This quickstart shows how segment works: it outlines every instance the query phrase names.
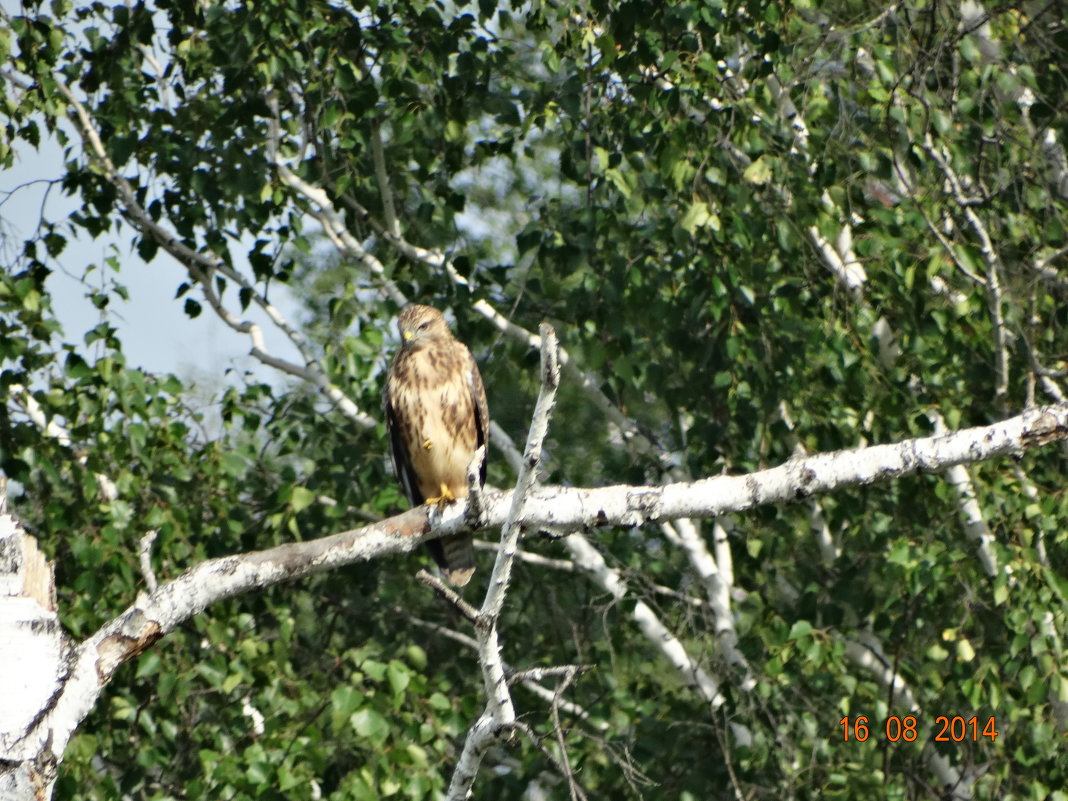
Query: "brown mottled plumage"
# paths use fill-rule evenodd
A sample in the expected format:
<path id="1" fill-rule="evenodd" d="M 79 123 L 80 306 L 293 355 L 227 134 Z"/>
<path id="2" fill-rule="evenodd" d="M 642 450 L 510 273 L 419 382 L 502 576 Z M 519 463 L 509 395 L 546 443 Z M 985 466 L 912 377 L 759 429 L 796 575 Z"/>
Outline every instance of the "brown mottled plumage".
<path id="1" fill-rule="evenodd" d="M 489 419 L 487 398 L 477 364 L 466 346 L 454 338 L 440 311 L 422 304 L 404 307 L 397 321 L 402 344 L 389 370 L 383 396 L 393 469 L 412 506 L 433 502 L 439 505 L 468 496 L 467 470 L 477 448 L 488 444 Z M 470 534 L 462 534 L 426 543 L 430 551 L 448 580 L 459 587 L 467 584 L 474 570 L 474 552 Z M 485 483 L 486 459 L 484 454 L 480 468 L 480 483 Z"/>

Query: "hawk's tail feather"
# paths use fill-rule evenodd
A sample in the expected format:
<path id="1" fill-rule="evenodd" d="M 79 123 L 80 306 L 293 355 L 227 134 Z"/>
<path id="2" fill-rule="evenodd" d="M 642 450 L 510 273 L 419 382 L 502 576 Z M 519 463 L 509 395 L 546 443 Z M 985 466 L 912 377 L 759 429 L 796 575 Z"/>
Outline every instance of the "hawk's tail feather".
<path id="1" fill-rule="evenodd" d="M 461 534 L 442 538 L 438 540 L 428 541 L 427 546 L 432 556 L 450 583 L 459 587 L 466 586 L 475 570 L 475 560 L 472 536 L 468 534 Z"/>

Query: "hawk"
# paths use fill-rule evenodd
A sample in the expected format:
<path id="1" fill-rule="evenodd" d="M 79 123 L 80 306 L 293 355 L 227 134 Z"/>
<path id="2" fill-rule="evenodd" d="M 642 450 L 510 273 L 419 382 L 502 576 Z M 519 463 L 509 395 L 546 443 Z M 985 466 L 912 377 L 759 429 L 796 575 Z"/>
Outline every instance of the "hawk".
<path id="1" fill-rule="evenodd" d="M 383 396 L 392 465 L 400 485 L 413 507 L 425 503 L 443 505 L 468 495 L 467 470 L 478 447 L 488 446 L 489 420 L 487 397 L 476 362 L 467 347 L 453 336 L 443 315 L 436 309 L 422 305 L 409 305 L 402 310 L 397 321 L 402 344 L 389 370 Z M 456 586 L 466 586 L 475 568 L 471 534 L 460 534 L 428 542 L 428 549 L 448 580 Z M 480 485 L 484 485 L 486 474 L 486 449 L 479 467 Z"/>

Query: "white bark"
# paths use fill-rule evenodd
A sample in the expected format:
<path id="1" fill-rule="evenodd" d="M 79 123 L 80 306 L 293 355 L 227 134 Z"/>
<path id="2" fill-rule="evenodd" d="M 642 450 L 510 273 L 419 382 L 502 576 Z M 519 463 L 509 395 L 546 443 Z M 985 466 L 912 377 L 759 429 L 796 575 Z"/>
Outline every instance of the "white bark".
<path id="1" fill-rule="evenodd" d="M 974 486 L 966 467 L 962 465 L 955 465 L 946 470 L 946 477 L 956 495 L 964 529 L 968 537 L 975 541 L 979 559 L 987 575 L 995 577 L 999 570 L 996 556 L 992 547 L 994 536 L 981 511 Z M 942 433 L 947 430 L 941 413 L 932 411 L 928 415 L 937 433 Z"/>
<path id="2" fill-rule="evenodd" d="M 37 549 L 36 542 L 11 515 L 0 513 L 0 698 L 0 799 L 36 799 L 43 788 L 51 789 L 62 748 L 44 739 L 35 722 L 50 707 L 63 684 L 69 661 L 69 644 L 56 615 L 54 578 L 51 567 Z"/>
<path id="3" fill-rule="evenodd" d="M 716 559 L 707 548 L 692 520 L 683 518 L 674 524 L 664 523 L 663 529 L 668 539 L 685 551 L 705 590 L 708 604 L 713 616 L 717 645 L 725 661 L 743 671 L 744 677 L 738 686 L 747 693 L 755 687 L 756 681 L 744 656 L 737 648 L 738 638 L 730 605 L 730 576 L 723 573 Z M 726 532 L 717 519 L 713 525 L 713 535 L 720 561 L 730 563 Z"/>

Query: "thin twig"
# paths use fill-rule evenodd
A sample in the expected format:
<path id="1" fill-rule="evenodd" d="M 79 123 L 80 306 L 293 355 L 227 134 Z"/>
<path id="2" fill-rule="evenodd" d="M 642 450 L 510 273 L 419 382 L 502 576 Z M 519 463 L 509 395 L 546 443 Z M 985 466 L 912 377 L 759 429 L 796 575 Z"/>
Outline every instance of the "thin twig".
<path id="1" fill-rule="evenodd" d="M 964 182 L 950 164 L 948 157 L 938 151 L 929 130 L 924 137 L 924 149 L 939 167 L 951 190 L 949 194 L 957 204 L 979 241 L 980 251 L 987 269 L 985 283 L 994 330 L 996 361 L 995 402 L 1003 414 L 1007 409 L 1009 382 L 1009 361 L 1010 337 L 1004 314 L 1004 299 L 1001 286 L 1001 260 L 986 226 L 979 217 L 974 208 L 983 198 L 968 195 Z"/>
<path id="2" fill-rule="evenodd" d="M 544 687 L 530 676 L 538 675 L 538 671 L 544 671 L 544 675 L 550 675 L 555 668 L 534 668 L 517 671 L 505 662 L 504 667 L 510 684 L 518 680 L 521 685 L 535 695 L 549 703 L 553 702 L 555 692 Z M 430 630 L 441 636 L 452 640 L 477 652 L 479 642 L 472 637 L 440 624 L 416 618 L 400 607 L 396 607 L 394 612 L 405 617 L 412 624 Z M 564 700 L 560 702 L 560 709 L 600 731 L 605 731 L 611 726 L 606 720 L 594 720 L 588 711 L 576 703 Z M 565 668 L 577 667 L 582 669 L 588 666 L 565 666 Z M 518 674 L 524 674 L 521 678 Z"/>
<path id="3" fill-rule="evenodd" d="M 393 193 L 389 181 L 389 177 L 386 167 L 381 131 L 381 122 L 376 119 L 371 122 L 371 143 L 372 157 L 376 176 L 379 186 L 379 192 L 382 200 L 386 229 L 393 237 L 399 239 L 401 235 L 400 227 L 393 198 Z"/>
<path id="4" fill-rule="evenodd" d="M 422 569 L 416 573 L 416 579 L 432 588 L 438 595 L 451 604 L 470 622 L 474 624 L 478 622 L 479 612 L 437 577 Z"/>
<path id="5" fill-rule="evenodd" d="M 569 783 L 571 782 L 570 771 L 569 767 L 561 762 L 545 745 L 535 731 L 525 723 L 517 721 L 510 728 L 526 736 L 531 743 L 550 763 L 561 775 L 569 778 Z M 572 793 L 572 798 L 576 798 L 574 790 L 578 792 L 578 797 L 585 800 L 588 796 L 575 784 Z"/>
<path id="6" fill-rule="evenodd" d="M 559 769 L 562 769 L 562 774 L 567 780 L 572 801 L 585 801 L 586 795 L 575 779 L 574 772 L 571 766 L 563 730 L 560 718 L 560 702 L 564 693 L 578 675 L 578 671 L 573 669 L 567 673 L 557 686 L 553 702 L 550 708 L 553 722 L 553 729 L 561 753 Z"/>

